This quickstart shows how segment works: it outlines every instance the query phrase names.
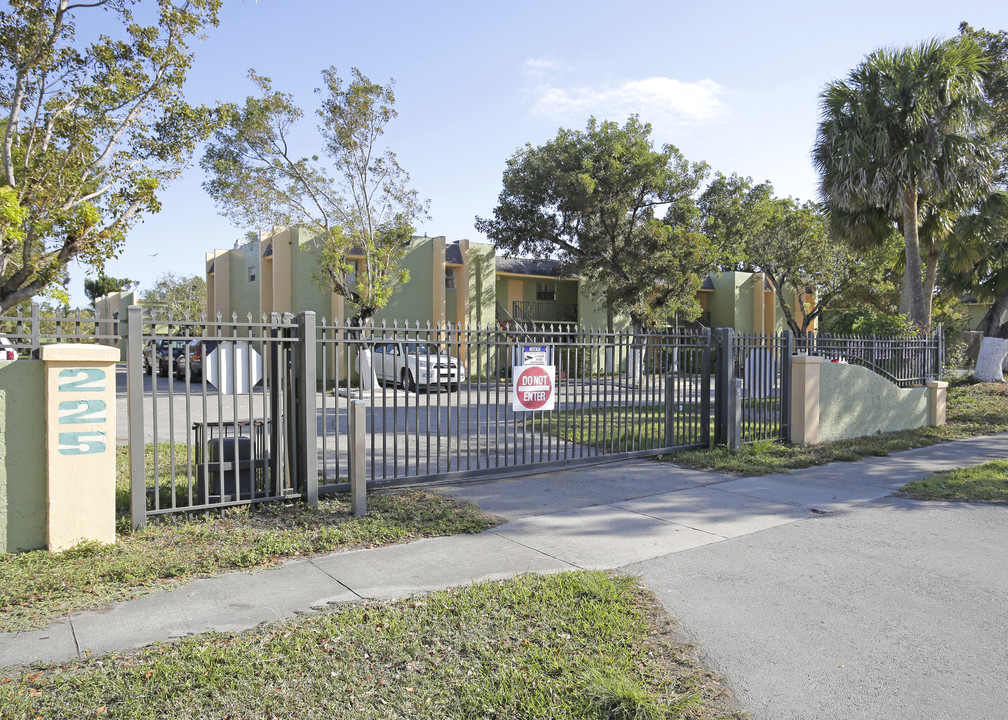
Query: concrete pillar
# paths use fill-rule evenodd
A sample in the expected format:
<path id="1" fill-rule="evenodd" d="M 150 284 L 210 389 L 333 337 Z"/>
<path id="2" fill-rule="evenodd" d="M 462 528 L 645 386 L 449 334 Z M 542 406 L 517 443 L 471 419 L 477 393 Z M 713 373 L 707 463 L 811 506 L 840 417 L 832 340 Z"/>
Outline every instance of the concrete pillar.
<path id="1" fill-rule="evenodd" d="M 115 543 L 115 406 L 116 362 L 121 354 L 117 349 L 100 345 L 58 344 L 41 347 L 39 355 L 44 367 L 45 385 L 47 506 L 47 546 L 52 552 L 67 549 L 84 540 Z"/>
<path id="2" fill-rule="evenodd" d="M 792 359 L 792 389 L 790 442 L 796 444 L 813 444 L 819 442 L 820 432 L 820 371 L 822 358 L 817 356 L 796 355 Z"/>
<path id="3" fill-rule="evenodd" d="M 945 425 L 946 420 L 946 403 L 948 382 L 932 380 L 925 383 L 928 389 L 928 399 L 930 419 L 930 425 L 935 426 Z"/>

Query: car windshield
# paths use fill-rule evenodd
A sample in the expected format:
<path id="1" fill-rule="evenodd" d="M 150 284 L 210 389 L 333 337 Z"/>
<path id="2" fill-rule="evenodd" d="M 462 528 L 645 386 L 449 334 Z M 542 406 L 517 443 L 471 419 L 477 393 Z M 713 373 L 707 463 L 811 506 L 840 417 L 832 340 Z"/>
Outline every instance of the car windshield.
<path id="1" fill-rule="evenodd" d="M 442 354 L 438 346 L 432 343 L 405 343 L 405 351 L 407 355 L 426 355 L 431 354 L 435 355 Z"/>

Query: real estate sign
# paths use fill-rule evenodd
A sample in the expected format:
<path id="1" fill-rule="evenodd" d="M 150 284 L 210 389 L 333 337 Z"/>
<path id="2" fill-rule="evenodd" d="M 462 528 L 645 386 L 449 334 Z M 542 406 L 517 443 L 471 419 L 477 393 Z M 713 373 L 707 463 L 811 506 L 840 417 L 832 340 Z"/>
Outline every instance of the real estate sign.
<path id="1" fill-rule="evenodd" d="M 512 373 L 513 381 L 513 410 L 517 412 L 524 411 L 546 411 L 553 410 L 555 405 L 555 367 L 542 365 L 515 366 Z"/>

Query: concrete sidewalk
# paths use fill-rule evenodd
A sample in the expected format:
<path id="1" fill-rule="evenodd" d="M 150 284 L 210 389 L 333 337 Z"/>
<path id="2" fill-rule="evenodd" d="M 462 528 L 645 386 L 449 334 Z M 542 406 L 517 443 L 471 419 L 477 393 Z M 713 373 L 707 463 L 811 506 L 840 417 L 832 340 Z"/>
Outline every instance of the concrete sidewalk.
<path id="1" fill-rule="evenodd" d="M 584 568 L 618 568 L 885 498 L 905 482 L 939 471 L 1008 456 L 1008 434 L 942 444 L 855 463 L 841 463 L 785 474 L 740 479 L 639 460 L 494 481 L 437 487 L 439 491 L 477 503 L 485 511 L 503 516 L 508 522 L 482 534 L 430 539 L 370 550 L 351 551 L 288 562 L 276 569 L 192 581 L 172 591 L 159 592 L 98 611 L 75 613 L 40 631 L 0 634 L 0 666 L 64 660 L 112 651 L 122 651 L 209 630 L 236 631 L 336 602 L 396 597 L 528 572 L 548 572 Z"/>

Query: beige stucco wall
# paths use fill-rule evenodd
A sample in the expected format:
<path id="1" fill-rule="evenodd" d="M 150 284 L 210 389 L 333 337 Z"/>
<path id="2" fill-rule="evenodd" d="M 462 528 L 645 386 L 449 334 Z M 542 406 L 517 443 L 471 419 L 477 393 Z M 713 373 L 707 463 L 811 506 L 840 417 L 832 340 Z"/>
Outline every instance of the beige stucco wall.
<path id="1" fill-rule="evenodd" d="M 820 441 L 828 441 L 920 427 L 929 425 L 931 420 L 927 388 L 900 388 L 872 371 L 859 366 L 824 362 L 821 366 L 820 389 Z"/>
<path id="2" fill-rule="evenodd" d="M 22 359 L 15 361 L 0 361 L 0 553 L 15 552 L 43 548 L 46 542 L 45 415 L 42 400 L 44 396 L 44 374 L 42 361 Z"/>
<path id="3" fill-rule="evenodd" d="M 86 539 L 110 544 L 115 541 L 115 394 L 117 349 L 98 345 L 59 344 L 45 346 L 40 351 L 45 376 L 44 409 L 45 416 L 46 502 L 47 515 L 46 546 L 52 551 L 65 550 Z"/>

